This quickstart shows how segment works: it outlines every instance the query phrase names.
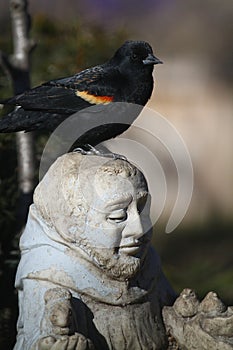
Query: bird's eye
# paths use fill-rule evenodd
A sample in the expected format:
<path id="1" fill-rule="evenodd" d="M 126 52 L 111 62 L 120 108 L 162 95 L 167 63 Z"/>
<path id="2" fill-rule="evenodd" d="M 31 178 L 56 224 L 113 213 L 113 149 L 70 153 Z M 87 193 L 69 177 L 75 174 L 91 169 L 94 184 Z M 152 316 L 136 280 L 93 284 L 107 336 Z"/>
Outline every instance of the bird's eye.
<path id="1" fill-rule="evenodd" d="M 132 56 L 132 60 L 137 60 L 137 56 L 138 58 L 137 54 L 133 53 L 135 54 L 132 54 L 131 58 Z"/>

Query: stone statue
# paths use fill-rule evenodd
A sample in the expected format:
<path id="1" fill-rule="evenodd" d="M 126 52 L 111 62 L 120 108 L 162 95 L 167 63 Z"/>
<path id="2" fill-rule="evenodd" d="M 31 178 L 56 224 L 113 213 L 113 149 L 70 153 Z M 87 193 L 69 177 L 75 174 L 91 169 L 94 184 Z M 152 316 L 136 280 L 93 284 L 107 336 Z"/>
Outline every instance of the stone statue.
<path id="1" fill-rule="evenodd" d="M 111 349 L 167 349 L 167 338 L 162 316 L 163 305 L 171 305 L 175 299 L 175 294 L 163 274 L 158 256 L 151 244 L 151 225 L 149 217 L 150 197 L 144 176 L 138 169 L 127 161 L 122 159 L 109 159 L 97 156 L 85 156 L 78 153 L 69 153 L 57 159 L 35 190 L 34 203 L 30 209 L 27 225 L 20 241 L 21 257 L 16 278 L 16 286 L 18 290 L 20 311 L 17 326 L 18 332 L 17 341 L 14 350 L 49 349 L 69 350 L 94 349 L 100 350 Z"/>
<path id="2" fill-rule="evenodd" d="M 201 303 L 193 291 L 185 289 L 177 299 L 175 294 L 162 272 L 159 257 L 151 245 L 151 224 L 149 216 L 150 198 L 146 181 L 141 171 L 124 159 L 109 159 L 104 157 L 77 153 L 69 153 L 57 159 L 37 187 L 34 194 L 34 202 L 30 208 L 27 225 L 20 241 L 21 257 L 16 276 L 16 284 L 19 300 L 18 336 L 14 350 L 101 350 L 204 349 L 219 349 L 228 350 L 233 348 L 233 309 L 224 305 L 212 291 Z"/>

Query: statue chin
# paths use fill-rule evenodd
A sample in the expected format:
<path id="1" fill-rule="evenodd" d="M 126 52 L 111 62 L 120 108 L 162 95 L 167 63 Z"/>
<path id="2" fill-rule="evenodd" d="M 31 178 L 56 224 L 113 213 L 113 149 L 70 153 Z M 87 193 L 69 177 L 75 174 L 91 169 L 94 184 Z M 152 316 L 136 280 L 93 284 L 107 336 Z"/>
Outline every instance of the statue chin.
<path id="1" fill-rule="evenodd" d="M 136 275 L 140 268 L 143 260 L 139 257 L 131 256 L 124 253 L 115 253 L 115 249 L 101 248 L 89 247 L 88 251 L 88 255 L 96 266 L 103 270 L 108 276 L 114 279 L 122 280 L 126 280 L 131 278 Z M 87 249 L 86 252 L 87 254 Z"/>
<path id="2" fill-rule="evenodd" d="M 150 240 L 150 234 L 148 235 L 145 234 L 142 239 L 141 242 L 130 246 L 126 246 L 114 248 L 98 248 L 93 246 L 87 239 L 83 238 L 79 240 L 78 245 L 87 256 L 89 261 L 90 261 L 107 275 L 111 278 L 121 281 L 127 280 L 132 278 L 138 273 L 142 266 L 148 251 Z"/>

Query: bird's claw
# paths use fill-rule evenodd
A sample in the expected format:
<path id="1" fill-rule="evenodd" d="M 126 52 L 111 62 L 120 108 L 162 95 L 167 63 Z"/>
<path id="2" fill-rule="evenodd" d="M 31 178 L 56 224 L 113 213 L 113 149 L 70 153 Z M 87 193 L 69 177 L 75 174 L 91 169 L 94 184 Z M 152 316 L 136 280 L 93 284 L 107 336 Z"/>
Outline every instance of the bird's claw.
<path id="1" fill-rule="evenodd" d="M 84 149 L 80 147 L 73 149 L 72 152 L 77 152 L 82 154 L 83 155 L 100 155 L 100 151 L 99 151 L 95 148 L 89 144 L 87 144 L 86 146 L 85 144 L 85 149 Z"/>
<path id="2" fill-rule="evenodd" d="M 127 158 L 124 156 L 116 153 L 108 152 L 107 153 L 100 151 L 94 147 L 89 144 L 84 146 L 86 147 L 84 148 L 88 148 L 88 150 L 84 149 L 80 147 L 73 149 L 73 152 L 77 152 L 82 154 L 83 155 L 94 155 L 98 156 L 103 157 L 114 159 L 114 160 L 119 159 L 127 161 Z"/>

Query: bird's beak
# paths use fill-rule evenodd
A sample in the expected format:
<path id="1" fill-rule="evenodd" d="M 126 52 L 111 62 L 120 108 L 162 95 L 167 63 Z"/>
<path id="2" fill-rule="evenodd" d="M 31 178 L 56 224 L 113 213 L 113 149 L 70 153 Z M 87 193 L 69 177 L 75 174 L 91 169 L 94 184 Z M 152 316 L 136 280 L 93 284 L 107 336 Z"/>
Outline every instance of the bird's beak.
<path id="1" fill-rule="evenodd" d="M 143 64 L 146 65 L 151 65 L 160 64 L 164 63 L 152 54 L 148 54 L 148 57 L 147 55 L 146 59 L 143 60 Z"/>

